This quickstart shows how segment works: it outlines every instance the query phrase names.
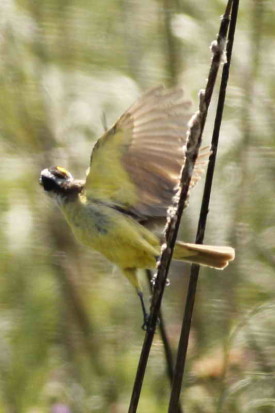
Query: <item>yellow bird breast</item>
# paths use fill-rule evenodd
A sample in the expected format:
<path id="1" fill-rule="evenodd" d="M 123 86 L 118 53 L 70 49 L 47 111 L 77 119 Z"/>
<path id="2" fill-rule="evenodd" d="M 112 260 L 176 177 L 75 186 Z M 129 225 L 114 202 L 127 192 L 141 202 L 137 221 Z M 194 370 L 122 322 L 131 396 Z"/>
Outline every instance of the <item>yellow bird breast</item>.
<path id="1" fill-rule="evenodd" d="M 156 260 L 160 253 L 160 246 L 158 238 L 155 235 L 129 216 L 111 207 L 91 201 L 84 201 L 80 199 L 76 202 L 67 202 L 62 205 L 61 209 L 75 236 L 80 242 L 89 247 L 98 251 L 115 264 L 122 268 L 155 268 Z"/>

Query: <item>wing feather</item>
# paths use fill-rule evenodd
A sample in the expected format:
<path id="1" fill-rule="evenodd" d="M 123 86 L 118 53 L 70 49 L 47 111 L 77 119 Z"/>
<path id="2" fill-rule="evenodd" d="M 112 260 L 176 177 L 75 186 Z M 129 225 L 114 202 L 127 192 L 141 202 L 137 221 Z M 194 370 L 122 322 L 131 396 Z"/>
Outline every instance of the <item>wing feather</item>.
<path id="1" fill-rule="evenodd" d="M 169 89 L 159 86 L 147 92 L 122 115 L 115 125 L 102 136 L 95 145 L 91 158 L 90 168 L 88 172 L 85 187 L 87 197 L 118 206 L 136 215 L 143 220 L 155 217 L 165 217 L 167 210 L 177 189 L 181 169 L 184 163 L 184 154 L 186 138 L 187 124 L 190 117 L 190 102 L 185 100 L 181 89 Z M 198 180 L 205 162 L 205 154 L 198 158 L 198 162 L 194 172 L 193 186 Z"/>

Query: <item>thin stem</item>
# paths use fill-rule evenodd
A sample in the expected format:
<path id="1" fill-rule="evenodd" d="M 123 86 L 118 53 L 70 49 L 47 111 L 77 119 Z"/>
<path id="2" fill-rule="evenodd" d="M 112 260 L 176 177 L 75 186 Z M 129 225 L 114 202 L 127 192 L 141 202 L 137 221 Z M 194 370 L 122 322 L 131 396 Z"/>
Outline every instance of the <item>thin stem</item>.
<path id="1" fill-rule="evenodd" d="M 173 33 L 172 26 L 172 20 L 173 16 L 176 11 L 176 5 L 174 0 L 163 0 L 163 11 L 162 9 L 163 17 L 163 21 L 165 37 L 166 41 L 165 45 L 166 63 L 167 67 L 168 81 L 171 85 L 176 85 L 178 76 L 180 69 L 178 47 L 177 40 Z"/>
<path id="2" fill-rule="evenodd" d="M 229 74 L 230 64 L 236 24 L 238 11 L 238 0 L 233 0 L 232 7 L 231 22 L 229 28 L 228 40 L 226 49 L 227 55 L 227 61 L 224 65 L 221 82 L 218 103 L 212 139 L 212 153 L 210 157 L 206 178 L 205 186 L 201 208 L 196 238 L 196 243 L 203 243 L 209 204 L 213 177 L 221 123 L 223 112 L 226 90 Z M 181 332 L 175 369 L 174 379 L 168 413 L 175 413 L 178 405 L 182 383 L 185 365 L 189 337 L 197 284 L 200 266 L 193 264 L 191 268 L 191 272 L 184 316 Z M 218 44 L 225 42 L 227 30 L 229 22 L 229 8 L 227 4 L 226 15 L 223 17 L 218 38 Z"/>
<path id="3" fill-rule="evenodd" d="M 144 377 L 156 327 L 160 308 L 174 247 L 176 240 L 183 210 L 185 206 L 189 191 L 189 187 L 195 163 L 197 158 L 207 114 L 213 91 L 219 67 L 223 54 L 226 35 L 229 22 L 229 16 L 227 13 L 222 19 L 220 32 L 217 40 L 212 46 L 213 56 L 206 88 L 206 90 L 200 92 L 200 101 L 199 110 L 195 113 L 190 122 L 186 145 L 185 161 L 180 180 L 180 188 L 178 202 L 174 202 L 173 209 L 167 219 L 167 223 L 164 237 L 165 241 L 158 266 L 157 275 L 155 279 L 154 291 L 147 331 L 146 332 L 135 379 L 128 413 L 135 413 L 138 405 Z M 174 407 L 173 413 L 177 412 L 179 397 Z"/>
<path id="4" fill-rule="evenodd" d="M 165 323 L 162 311 L 160 308 L 159 317 L 159 330 L 163 345 L 164 349 L 164 353 L 166 361 L 166 365 L 167 375 L 171 385 L 172 386 L 173 381 L 174 367 L 174 363 L 172 349 L 169 340 L 165 325 Z M 146 273 L 149 286 L 151 292 L 153 292 L 152 283 L 151 281 L 152 277 L 152 273 L 150 270 L 146 270 Z M 178 412 L 181 413 L 183 412 L 181 405 L 179 404 L 178 408 Z"/>

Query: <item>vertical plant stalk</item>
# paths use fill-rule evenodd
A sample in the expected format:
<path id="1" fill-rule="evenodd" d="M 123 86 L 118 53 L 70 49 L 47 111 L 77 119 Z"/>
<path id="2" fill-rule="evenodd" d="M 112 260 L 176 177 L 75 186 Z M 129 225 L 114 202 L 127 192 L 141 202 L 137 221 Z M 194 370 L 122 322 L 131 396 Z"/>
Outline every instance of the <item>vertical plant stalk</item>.
<path id="1" fill-rule="evenodd" d="M 165 234 L 165 242 L 163 246 L 158 268 L 157 274 L 155 278 L 154 289 L 150 311 L 150 315 L 144 340 L 132 393 L 129 409 L 128 413 L 135 413 L 137 409 L 138 405 L 143 381 L 152 344 L 157 323 L 163 294 L 166 283 L 167 276 L 180 222 L 181 215 L 188 196 L 189 185 L 200 145 L 199 139 L 201 128 L 201 119 L 200 112 L 197 112 L 192 119 L 192 124 L 187 142 L 186 157 L 182 175 L 182 185 L 178 204 L 174 205 L 172 210 L 168 216 Z"/>
<path id="2" fill-rule="evenodd" d="M 162 312 L 160 309 L 159 316 L 159 330 L 163 345 L 166 362 L 167 375 L 172 385 L 173 379 L 173 369 L 174 367 L 172 351 L 169 341 Z M 153 288 L 151 280 L 152 280 L 152 271 L 150 270 L 146 270 L 146 274 L 150 291 L 153 293 Z"/>
<path id="3" fill-rule="evenodd" d="M 172 387 L 173 381 L 174 367 L 174 363 L 172 351 L 165 325 L 165 323 L 163 315 L 161 310 L 160 308 L 159 317 L 159 331 L 163 345 L 165 358 L 166 362 L 166 367 L 167 375 L 171 385 Z M 152 271 L 150 270 L 146 270 L 146 274 L 149 286 L 151 293 L 153 293 L 153 288 L 151 280 L 152 280 Z M 179 403 L 178 409 L 178 413 L 182 413 L 183 411 L 181 406 Z"/>
<path id="4" fill-rule="evenodd" d="M 221 123 L 228 80 L 236 24 L 238 12 L 239 0 L 233 0 L 232 5 L 231 19 L 226 50 L 227 61 L 224 65 L 221 82 L 218 102 L 213 133 L 211 146 L 212 150 L 207 171 L 206 179 L 198 226 L 196 238 L 196 243 L 200 244 L 203 242 L 209 205 L 213 177 Z M 175 413 L 177 409 L 181 388 L 185 364 L 193 310 L 199 271 L 199 265 L 192 264 L 184 316 L 181 332 L 175 369 L 174 378 L 168 413 Z M 221 38 L 224 43 L 227 30 L 226 26 Z M 229 24 L 228 14 L 222 18 Z M 223 22 L 221 22 L 221 30 L 222 28 Z M 228 13 L 230 9 L 227 7 Z"/>
<path id="5" fill-rule="evenodd" d="M 185 157 L 185 161 L 180 180 L 180 188 L 178 198 L 175 202 L 168 215 L 164 238 L 165 240 L 158 266 L 158 270 L 155 279 L 154 292 L 150 312 L 150 317 L 142 348 L 134 384 L 128 413 L 134 413 L 137 411 L 141 390 L 157 322 L 163 294 L 167 279 L 167 276 L 177 236 L 183 210 L 185 206 L 188 195 L 190 183 L 194 167 L 198 154 L 208 110 L 217 76 L 219 66 L 223 56 L 226 37 L 227 32 L 232 1 L 228 0 L 225 13 L 222 19 L 221 25 L 217 41 L 213 42 L 211 47 L 213 55 L 207 83 L 205 91 L 201 90 L 199 95 L 200 99 L 199 109 L 191 119 L 187 136 Z M 174 407 L 173 413 L 177 411 L 178 407 L 179 397 Z"/>
<path id="6" fill-rule="evenodd" d="M 73 316 L 73 322 L 72 326 L 68 323 L 65 328 L 69 329 L 75 324 L 81 333 L 80 338 L 82 345 L 85 350 L 91 365 L 99 376 L 102 376 L 104 372 L 104 364 L 102 361 L 98 346 L 99 346 L 95 336 L 92 320 L 89 316 L 79 289 L 77 286 L 74 274 L 78 272 L 74 269 L 72 263 L 65 259 L 62 256 L 58 258 L 58 266 L 55 273 L 62 293 L 65 305 Z M 55 249 L 59 251 L 64 249 L 68 251 L 69 247 L 69 241 L 64 239 L 62 232 L 59 231 L 59 227 L 55 225 L 51 221 L 50 226 L 51 236 L 55 243 Z M 56 257 L 53 263 L 56 267 Z M 97 357 L 92 356 L 97 353 Z"/>
<path id="7" fill-rule="evenodd" d="M 166 69 L 168 77 L 167 81 L 168 81 L 171 86 L 177 85 L 177 81 L 180 70 L 180 60 L 178 40 L 174 35 L 172 29 L 172 17 L 177 11 L 177 2 L 174 0 L 163 0 L 162 14 L 163 18 L 163 30 L 165 38 L 165 57 Z"/>

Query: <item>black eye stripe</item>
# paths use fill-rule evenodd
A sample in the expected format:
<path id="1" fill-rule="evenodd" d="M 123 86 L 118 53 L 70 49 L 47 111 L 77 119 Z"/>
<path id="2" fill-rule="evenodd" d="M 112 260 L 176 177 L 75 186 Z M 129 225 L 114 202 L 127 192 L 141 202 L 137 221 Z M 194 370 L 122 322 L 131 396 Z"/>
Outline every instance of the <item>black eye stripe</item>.
<path id="1" fill-rule="evenodd" d="M 43 186 L 45 191 L 50 191 L 57 190 L 58 188 L 58 186 L 56 182 L 51 178 L 44 176 L 42 176 L 41 179 Z"/>

